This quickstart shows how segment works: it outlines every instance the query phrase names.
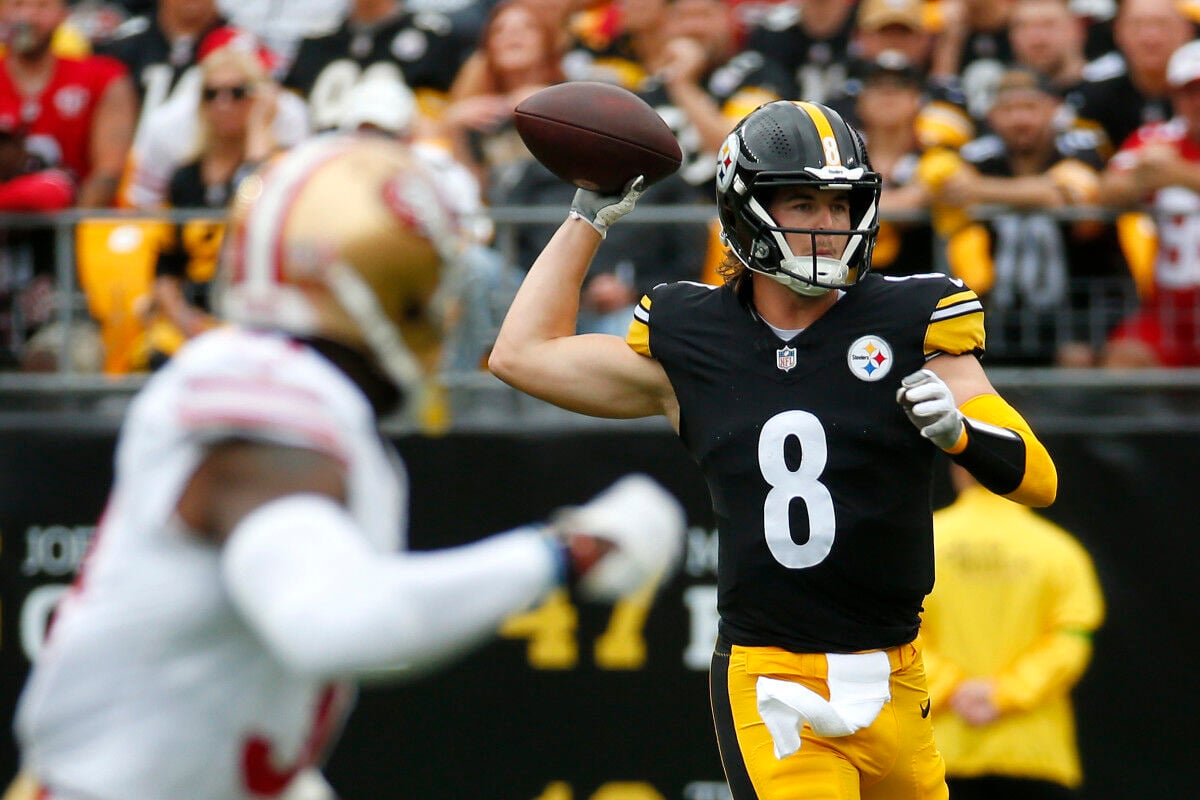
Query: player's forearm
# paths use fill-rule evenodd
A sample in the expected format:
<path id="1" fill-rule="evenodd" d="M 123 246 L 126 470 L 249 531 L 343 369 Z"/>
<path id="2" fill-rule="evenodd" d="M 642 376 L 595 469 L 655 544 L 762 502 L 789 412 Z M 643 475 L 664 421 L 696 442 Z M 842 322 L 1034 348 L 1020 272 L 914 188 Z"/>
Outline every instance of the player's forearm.
<path id="1" fill-rule="evenodd" d="M 965 468 L 985 487 L 1016 502 L 1035 507 L 1049 506 L 1055 501 L 1058 483 L 1056 468 L 1048 452 L 1021 415 L 1000 396 L 992 394 L 984 394 L 972 398 L 960 406 L 964 424 L 958 441 L 946 450 L 956 462 Z"/>
<path id="2" fill-rule="evenodd" d="M 539 532 L 532 530 L 495 536 L 470 545 L 431 553 L 387 555 L 371 551 L 345 510 L 329 499 L 315 495 L 296 495 L 272 502 L 247 516 L 224 544 L 222 570 L 232 601 L 252 628 L 290 670 L 309 676 L 332 677 L 387 671 L 420 672 L 460 654 L 490 638 L 507 616 L 531 606 L 558 583 L 558 562 Z"/>

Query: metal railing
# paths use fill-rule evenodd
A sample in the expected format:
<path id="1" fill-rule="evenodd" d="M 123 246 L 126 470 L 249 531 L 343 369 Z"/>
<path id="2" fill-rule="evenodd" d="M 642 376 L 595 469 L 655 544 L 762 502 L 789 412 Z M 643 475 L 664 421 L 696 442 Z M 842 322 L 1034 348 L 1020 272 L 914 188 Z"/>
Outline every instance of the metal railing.
<path id="1" fill-rule="evenodd" d="M 68 408 L 93 408 L 106 402 L 114 406 L 140 386 L 142 376 L 111 377 L 74 372 L 70 355 L 72 329 L 88 313 L 77 275 L 75 228 L 82 221 L 154 220 L 180 224 L 194 220 L 223 221 L 224 213 L 205 209 L 172 209 L 159 211 L 74 209 L 52 214 L 0 214 L 0 232 L 8 230 L 51 229 L 53 233 L 57 315 L 67 332 L 60 345 L 57 374 L 0 373 L 0 409 L 19 410 L 24 406 L 45 405 L 49 398 L 61 397 Z M 1041 393 L 1080 389 L 1113 391 L 1134 388 L 1141 394 L 1181 389 L 1200 399 L 1200 370 L 1153 370 L 1130 374 L 1082 370 L 1029 370 L 989 368 L 995 382 L 1018 390 L 1033 389 Z M 461 401 L 473 410 L 465 418 L 487 419 L 487 408 L 505 408 L 507 413 L 530 413 L 527 401 L 505 395 L 489 375 L 446 375 L 446 379 Z M 488 209 L 488 217 L 496 227 L 498 248 L 521 225 L 556 223 L 564 218 L 564 209 L 556 206 L 507 206 Z M 652 224 L 669 223 L 710 224 L 716 215 L 713 206 L 648 206 L 642 207 L 621 224 Z M 1112 220 L 1117 215 L 1110 209 L 1076 207 L 1054 213 L 1063 220 Z M 920 211 L 883 216 L 886 221 L 918 223 L 928 221 L 927 213 Z M 976 209 L 975 217 L 984 219 L 1010 210 L 997 207 Z M 472 396 L 486 397 L 486 401 L 471 403 Z M 538 409 L 534 416 L 547 417 L 545 409 Z"/>

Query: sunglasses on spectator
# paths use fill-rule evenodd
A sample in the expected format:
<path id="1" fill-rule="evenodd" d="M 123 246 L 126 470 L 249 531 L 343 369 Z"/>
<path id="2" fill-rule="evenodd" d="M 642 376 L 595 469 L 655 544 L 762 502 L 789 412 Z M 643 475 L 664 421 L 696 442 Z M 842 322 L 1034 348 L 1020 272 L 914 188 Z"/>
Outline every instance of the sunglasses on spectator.
<path id="1" fill-rule="evenodd" d="M 219 96 L 224 95 L 235 101 L 239 101 L 245 99 L 252 91 L 250 86 L 241 83 L 241 85 L 225 86 L 204 86 L 202 89 L 202 100 L 207 103 L 215 101 Z"/>

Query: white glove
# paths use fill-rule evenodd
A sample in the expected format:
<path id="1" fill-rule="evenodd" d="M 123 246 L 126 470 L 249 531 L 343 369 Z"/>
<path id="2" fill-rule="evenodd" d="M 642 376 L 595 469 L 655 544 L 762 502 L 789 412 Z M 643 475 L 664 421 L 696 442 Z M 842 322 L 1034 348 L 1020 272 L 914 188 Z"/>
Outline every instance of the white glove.
<path id="1" fill-rule="evenodd" d="M 608 227 L 619 219 L 632 211 L 644 190 L 644 180 L 641 175 L 627 183 L 621 194 L 605 195 L 586 189 L 578 189 L 573 200 L 569 216 L 583 220 L 592 226 L 602 237 L 606 237 Z"/>
<path id="2" fill-rule="evenodd" d="M 963 430 L 963 418 L 956 406 L 952 392 L 945 382 L 933 372 L 927 369 L 922 369 L 903 378 L 896 398 L 910 420 L 920 431 L 922 435 L 945 451 L 957 443 Z"/>
<path id="3" fill-rule="evenodd" d="M 670 576 L 680 566 L 685 530 L 685 517 L 681 505 L 670 493 L 646 475 L 634 474 L 623 478 L 584 505 L 562 509 L 552 521 L 555 535 L 565 540 L 569 551 L 576 551 L 570 540 L 580 537 L 595 539 L 603 554 L 589 563 L 574 565 L 578 570 L 576 589 L 583 599 L 598 601 L 612 601 Z"/>

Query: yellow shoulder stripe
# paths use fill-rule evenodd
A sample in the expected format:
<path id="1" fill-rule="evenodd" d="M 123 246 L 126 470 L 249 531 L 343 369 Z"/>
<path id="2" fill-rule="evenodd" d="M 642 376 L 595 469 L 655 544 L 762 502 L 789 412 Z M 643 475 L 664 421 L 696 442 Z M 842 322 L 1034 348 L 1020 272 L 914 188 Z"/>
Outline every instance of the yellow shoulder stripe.
<path id="1" fill-rule="evenodd" d="M 649 312 L 652 302 L 649 296 L 645 294 L 642 298 L 634 312 L 626 337 L 626 342 L 635 352 L 647 357 L 652 357 L 649 341 Z"/>
<path id="2" fill-rule="evenodd" d="M 924 344 L 924 352 L 926 356 L 941 352 L 957 355 L 983 349 L 985 342 L 984 319 L 982 305 L 974 291 L 967 289 L 942 298 L 930 318 Z"/>

